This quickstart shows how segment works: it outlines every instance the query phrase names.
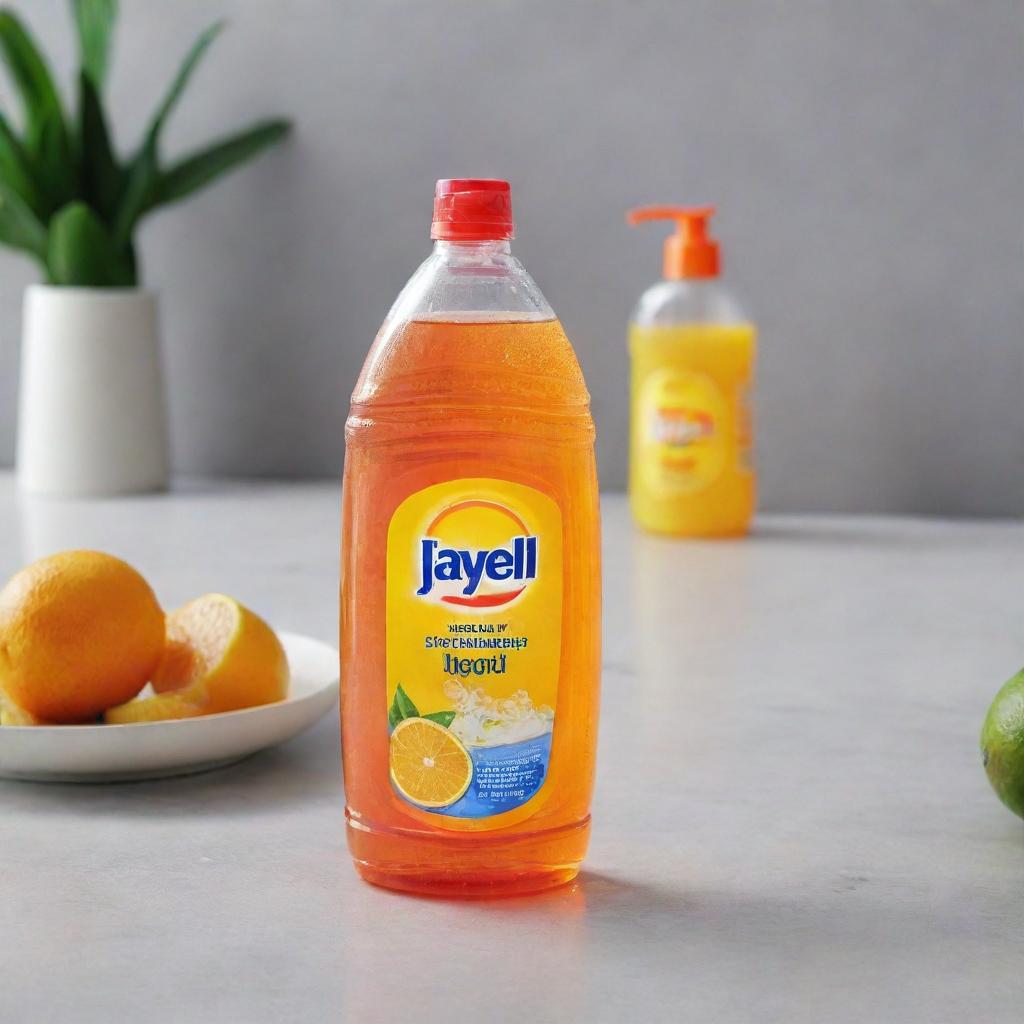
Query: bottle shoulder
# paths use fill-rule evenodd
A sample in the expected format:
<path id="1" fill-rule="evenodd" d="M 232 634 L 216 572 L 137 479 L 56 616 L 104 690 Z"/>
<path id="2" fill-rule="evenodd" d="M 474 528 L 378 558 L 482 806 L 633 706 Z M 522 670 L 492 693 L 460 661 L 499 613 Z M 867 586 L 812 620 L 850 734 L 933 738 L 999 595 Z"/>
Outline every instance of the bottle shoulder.
<path id="1" fill-rule="evenodd" d="M 576 355 L 558 320 L 501 319 L 497 314 L 466 317 L 458 315 L 427 316 L 409 321 L 387 320 L 374 342 L 353 395 L 353 406 L 406 406 L 447 408 L 472 407 L 482 410 L 504 407 L 534 408 L 540 413 L 588 410 L 589 396 Z"/>
<path id="2" fill-rule="evenodd" d="M 589 395 L 573 348 L 543 295 L 505 243 L 483 243 L 471 246 L 439 243 L 397 299 L 371 348 L 352 397 L 348 434 L 349 439 L 412 429 L 430 433 L 533 432 L 553 433 L 552 423 L 572 424 L 570 434 L 584 436 L 593 430 L 589 412 Z"/>
<path id="3" fill-rule="evenodd" d="M 668 326 L 690 323 L 708 323 L 730 325 L 749 323 L 749 318 L 727 285 L 719 278 L 698 278 L 692 279 L 659 281 L 647 289 L 641 296 L 633 312 L 632 323 L 642 326 Z"/>
<path id="4" fill-rule="evenodd" d="M 391 323 L 431 319 L 473 321 L 494 320 L 517 321 L 545 321 L 555 319 L 555 314 L 540 290 L 519 260 L 512 254 L 507 242 L 469 244 L 439 243 L 414 273 L 395 301 L 387 318 Z"/>

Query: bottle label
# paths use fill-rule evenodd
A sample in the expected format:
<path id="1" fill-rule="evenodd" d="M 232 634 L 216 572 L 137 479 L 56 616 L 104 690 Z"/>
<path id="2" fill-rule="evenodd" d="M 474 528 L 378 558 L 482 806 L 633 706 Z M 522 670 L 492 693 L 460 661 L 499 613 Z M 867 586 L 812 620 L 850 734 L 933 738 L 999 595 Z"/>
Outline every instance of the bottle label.
<path id="1" fill-rule="evenodd" d="M 438 825 L 456 819 L 491 819 L 525 805 L 539 793 L 548 775 L 560 663 L 562 587 L 562 523 L 559 508 L 551 498 L 528 486 L 498 479 L 465 478 L 430 486 L 407 497 L 395 511 L 388 531 L 386 627 L 387 674 L 386 713 L 389 732 L 389 772 L 394 791 L 407 803 L 438 816 Z"/>
<path id="2" fill-rule="evenodd" d="M 643 384 L 640 397 L 641 466 L 647 485 L 656 492 L 675 494 L 692 494 L 704 489 L 720 476 L 727 464 L 729 443 L 726 431 L 728 403 L 715 382 L 706 375 L 675 368 L 663 368 L 652 373 Z"/>

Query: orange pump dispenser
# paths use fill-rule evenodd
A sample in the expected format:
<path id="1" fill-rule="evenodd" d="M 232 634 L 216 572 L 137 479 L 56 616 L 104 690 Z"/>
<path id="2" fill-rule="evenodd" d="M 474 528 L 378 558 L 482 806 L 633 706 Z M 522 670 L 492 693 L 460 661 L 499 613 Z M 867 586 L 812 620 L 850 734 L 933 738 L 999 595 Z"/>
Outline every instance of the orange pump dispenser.
<path id="1" fill-rule="evenodd" d="M 627 220 L 632 225 L 655 220 L 674 220 L 676 224 L 675 233 L 666 238 L 664 245 L 663 275 L 666 280 L 681 280 L 687 278 L 706 278 L 717 277 L 720 271 L 718 242 L 708 236 L 708 221 L 715 212 L 714 206 L 698 207 L 686 207 L 670 205 L 656 205 L 634 209 L 628 212 Z"/>

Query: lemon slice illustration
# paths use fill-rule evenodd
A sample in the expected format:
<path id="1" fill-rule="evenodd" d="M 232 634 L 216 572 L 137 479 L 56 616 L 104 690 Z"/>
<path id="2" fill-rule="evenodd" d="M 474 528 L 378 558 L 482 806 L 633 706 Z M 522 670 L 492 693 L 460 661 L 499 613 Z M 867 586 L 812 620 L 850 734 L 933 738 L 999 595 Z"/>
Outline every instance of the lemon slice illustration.
<path id="1" fill-rule="evenodd" d="M 414 717 L 405 719 L 396 726 L 390 740 L 390 775 L 393 783 L 402 795 L 412 802 L 424 808 L 440 808 L 452 804 L 465 794 L 472 780 L 473 768 L 469 754 L 461 742 L 444 727 L 427 719 Z"/>

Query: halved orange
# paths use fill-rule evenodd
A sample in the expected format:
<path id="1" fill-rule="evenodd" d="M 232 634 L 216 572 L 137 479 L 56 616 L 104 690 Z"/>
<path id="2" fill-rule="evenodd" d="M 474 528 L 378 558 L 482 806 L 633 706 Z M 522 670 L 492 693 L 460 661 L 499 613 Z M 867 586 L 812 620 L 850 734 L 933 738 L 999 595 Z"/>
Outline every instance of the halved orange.
<path id="1" fill-rule="evenodd" d="M 118 725 L 172 720 L 202 716 L 205 712 L 204 707 L 189 699 L 190 694 L 186 691 L 170 692 L 148 697 L 143 697 L 109 709 L 104 716 L 104 720 L 107 724 Z"/>
<path id="2" fill-rule="evenodd" d="M 465 747 L 447 728 L 427 719 L 413 717 L 402 720 L 393 731 L 390 742 L 390 775 L 393 783 L 400 793 L 412 802 L 424 808 L 440 808 L 450 805 L 462 797 L 468 789 L 473 777 L 472 761 Z"/>
<path id="3" fill-rule="evenodd" d="M 151 680 L 156 696 L 143 697 L 106 711 L 105 720 L 111 723 L 150 721 L 224 712 L 281 701 L 288 696 L 289 666 L 279 638 L 264 620 L 234 599 L 221 594 L 206 594 L 167 615 L 167 644 Z"/>

